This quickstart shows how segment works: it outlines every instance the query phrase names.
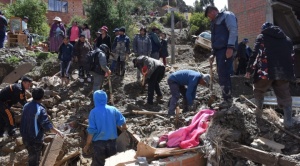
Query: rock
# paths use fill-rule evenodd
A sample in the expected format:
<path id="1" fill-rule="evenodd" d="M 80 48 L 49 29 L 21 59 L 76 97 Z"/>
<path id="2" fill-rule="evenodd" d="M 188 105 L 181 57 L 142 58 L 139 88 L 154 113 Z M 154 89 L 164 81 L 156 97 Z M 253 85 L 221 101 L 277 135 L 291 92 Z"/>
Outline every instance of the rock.
<path id="1" fill-rule="evenodd" d="M 20 165 L 18 164 L 23 165 L 25 164 L 23 163 L 26 163 L 28 159 L 28 153 L 26 149 L 25 149 L 21 151 L 17 153 L 16 153 L 14 161 L 14 165 Z"/>
<path id="2" fill-rule="evenodd" d="M 23 145 L 23 142 L 22 137 L 19 137 L 15 139 L 15 142 L 17 146 L 19 146 Z"/>
<path id="3" fill-rule="evenodd" d="M 8 143 L 2 147 L 1 151 L 5 153 L 9 153 L 14 152 L 15 146 L 16 148 L 16 143 L 15 142 L 11 142 L 9 143 Z"/>

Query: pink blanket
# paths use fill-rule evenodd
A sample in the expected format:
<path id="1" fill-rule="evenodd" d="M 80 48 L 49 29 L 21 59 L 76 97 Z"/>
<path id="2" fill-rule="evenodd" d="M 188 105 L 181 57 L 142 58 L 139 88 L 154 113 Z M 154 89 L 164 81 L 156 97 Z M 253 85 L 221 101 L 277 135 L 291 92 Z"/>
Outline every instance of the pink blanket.
<path id="1" fill-rule="evenodd" d="M 207 122 L 212 115 L 213 115 L 215 111 L 206 109 L 199 112 L 194 116 L 190 125 L 185 127 L 183 127 L 173 132 L 170 132 L 167 137 L 167 146 L 170 147 L 178 147 L 178 146 L 183 149 L 185 149 L 197 146 L 199 143 L 199 136 L 205 132 L 208 126 Z"/>

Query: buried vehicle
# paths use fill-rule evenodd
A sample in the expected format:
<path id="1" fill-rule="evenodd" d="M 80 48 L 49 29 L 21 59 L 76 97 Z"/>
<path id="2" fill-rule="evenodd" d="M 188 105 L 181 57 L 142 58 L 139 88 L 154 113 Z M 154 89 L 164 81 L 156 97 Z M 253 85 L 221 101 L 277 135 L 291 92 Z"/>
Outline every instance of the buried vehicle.
<path id="1" fill-rule="evenodd" d="M 211 35 L 210 31 L 205 31 L 201 33 L 198 36 L 194 35 L 192 35 L 192 38 L 196 38 L 195 43 L 196 45 L 200 45 L 202 47 L 206 49 L 209 49 L 210 51 L 211 47 Z"/>

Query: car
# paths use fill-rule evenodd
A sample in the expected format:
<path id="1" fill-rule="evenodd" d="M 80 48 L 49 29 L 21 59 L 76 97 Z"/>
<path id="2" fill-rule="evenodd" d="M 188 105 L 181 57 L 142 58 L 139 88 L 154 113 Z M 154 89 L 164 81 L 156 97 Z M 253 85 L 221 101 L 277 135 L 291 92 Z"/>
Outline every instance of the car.
<path id="1" fill-rule="evenodd" d="M 199 45 L 204 48 L 207 49 L 211 50 L 211 35 L 210 31 L 205 31 L 201 33 L 197 36 L 194 35 L 191 37 L 196 38 L 195 43 L 197 45 Z"/>

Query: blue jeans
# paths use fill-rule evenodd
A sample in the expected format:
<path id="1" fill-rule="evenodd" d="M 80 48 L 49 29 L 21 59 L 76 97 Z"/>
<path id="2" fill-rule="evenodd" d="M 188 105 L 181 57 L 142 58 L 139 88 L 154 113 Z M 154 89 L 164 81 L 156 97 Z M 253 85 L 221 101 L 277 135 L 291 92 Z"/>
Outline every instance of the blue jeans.
<path id="1" fill-rule="evenodd" d="M 0 48 L 3 48 L 4 46 L 5 35 L 5 31 L 3 32 L 0 31 Z"/>
<path id="2" fill-rule="evenodd" d="M 181 93 L 182 97 L 183 95 L 183 105 L 184 112 L 186 112 L 188 107 L 187 101 L 186 98 L 186 90 L 185 86 L 182 86 L 176 83 L 175 81 L 168 79 L 167 81 L 172 95 L 169 104 L 169 108 L 168 115 L 175 115 L 175 111 L 177 104 L 178 101 Z"/>
<path id="3" fill-rule="evenodd" d="M 224 48 L 226 49 L 216 50 L 215 51 L 216 60 L 217 66 L 217 70 L 219 78 L 219 84 L 222 90 L 222 96 L 224 100 L 227 100 L 232 98 L 231 93 L 232 89 L 231 80 L 230 76 L 232 71 L 233 65 L 233 57 L 232 57 L 228 59 L 226 57 L 226 50 L 228 49 Z"/>
<path id="4" fill-rule="evenodd" d="M 116 139 L 112 140 L 108 140 L 106 141 L 102 140 L 94 141 L 92 143 L 94 151 L 92 162 L 91 166 L 104 166 L 105 164 L 105 159 L 110 157 L 116 154 L 117 153 L 116 144 Z"/>
<path id="5" fill-rule="evenodd" d="M 43 144 L 42 143 L 28 142 L 24 141 L 24 145 L 25 145 L 29 155 L 28 158 L 28 166 L 38 166 L 40 162 L 41 153 L 43 148 Z"/>

